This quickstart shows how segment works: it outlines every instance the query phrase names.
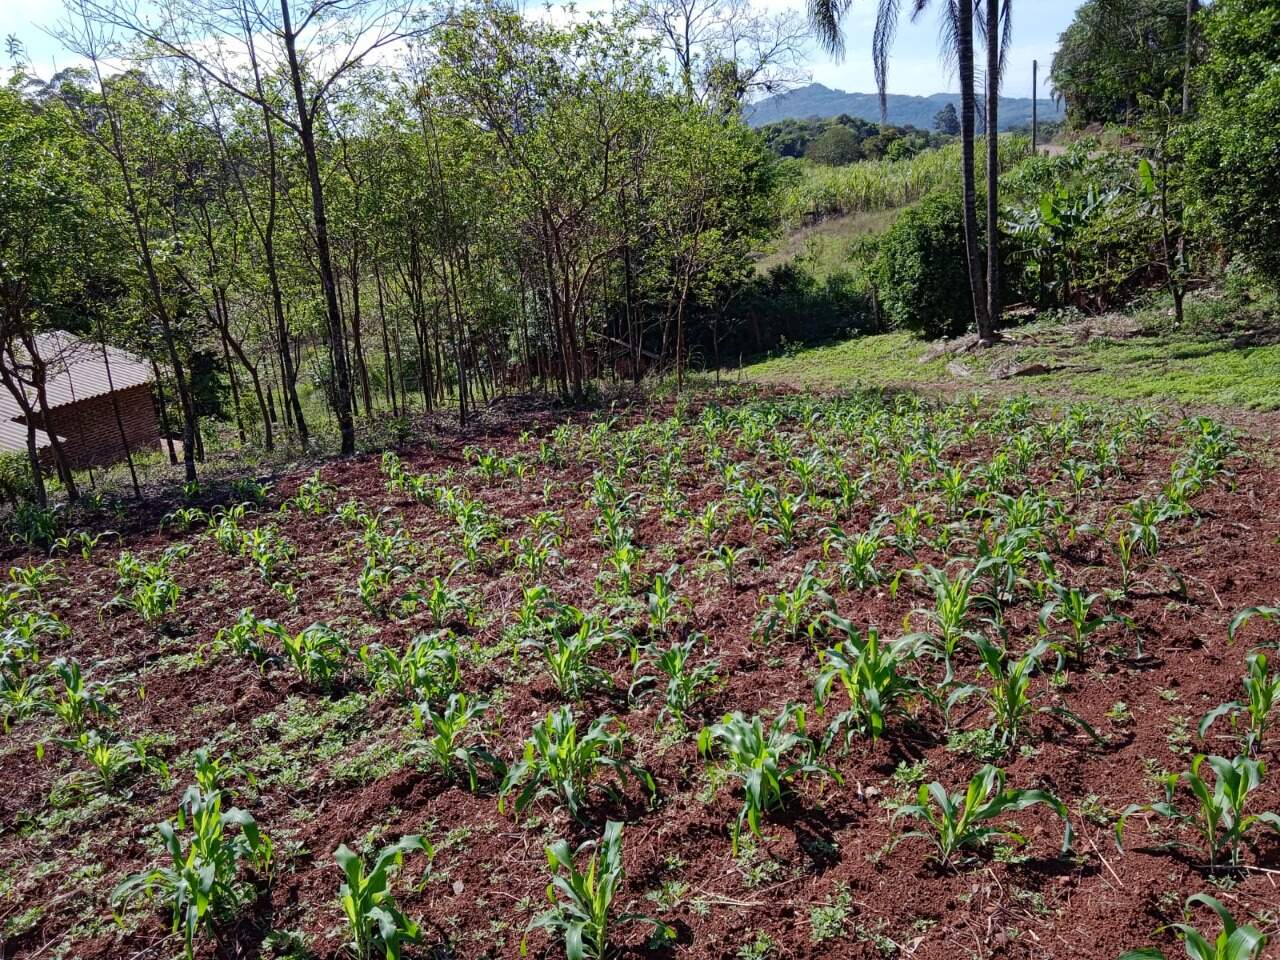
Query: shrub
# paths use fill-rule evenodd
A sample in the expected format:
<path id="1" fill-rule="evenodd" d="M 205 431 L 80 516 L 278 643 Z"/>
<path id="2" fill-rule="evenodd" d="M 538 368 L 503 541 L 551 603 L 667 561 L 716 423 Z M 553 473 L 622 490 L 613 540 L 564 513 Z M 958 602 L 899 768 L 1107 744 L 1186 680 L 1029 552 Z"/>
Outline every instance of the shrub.
<path id="1" fill-rule="evenodd" d="M 929 338 L 963 334 L 968 327 L 972 316 L 972 301 L 965 259 L 963 209 L 959 196 L 952 191 L 934 192 L 903 213 L 879 241 L 871 272 L 884 315 L 892 326 L 913 331 Z"/>

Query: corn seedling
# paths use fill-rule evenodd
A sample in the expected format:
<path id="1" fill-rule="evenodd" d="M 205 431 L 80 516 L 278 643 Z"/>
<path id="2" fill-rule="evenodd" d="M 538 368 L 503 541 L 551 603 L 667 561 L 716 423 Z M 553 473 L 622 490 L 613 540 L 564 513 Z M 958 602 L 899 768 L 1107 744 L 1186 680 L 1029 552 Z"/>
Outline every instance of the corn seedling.
<path id="1" fill-rule="evenodd" d="M 1189 770 L 1181 774 L 1173 773 L 1162 778 L 1165 800 L 1152 804 L 1133 804 L 1125 809 L 1115 826 L 1116 844 L 1121 847 L 1126 822 L 1134 813 L 1151 813 L 1174 820 L 1194 829 L 1202 842 L 1212 868 L 1224 862 L 1231 867 L 1239 865 L 1241 849 L 1247 834 L 1256 826 L 1267 826 L 1280 833 L 1280 815 L 1273 812 L 1251 814 L 1246 811 L 1250 794 L 1260 786 L 1265 775 L 1265 765 L 1262 761 L 1244 757 L 1229 758 L 1201 755 L 1194 756 Z M 1188 813 L 1175 804 L 1175 793 L 1179 782 L 1184 782 L 1194 797 L 1195 805 Z M 1213 773 L 1212 785 L 1200 774 L 1206 762 Z"/>
<path id="2" fill-rule="evenodd" d="M 514 807 L 516 813 L 522 812 L 534 801 L 545 796 L 554 797 L 564 804 L 572 816 L 579 818 L 587 803 L 593 774 L 599 768 L 613 769 L 624 782 L 630 774 L 640 781 L 652 796 L 656 794 L 656 784 L 650 773 L 620 757 L 624 739 L 621 734 L 610 730 L 614 722 L 611 716 L 602 716 L 593 721 L 585 733 L 580 734 L 571 707 L 561 706 L 533 728 L 532 735 L 525 745 L 522 758 L 508 768 L 500 790 L 499 809 L 504 811 L 506 798 L 515 790 Z"/>
<path id="3" fill-rule="evenodd" d="M 707 697 L 718 680 L 716 673 L 719 663 L 713 660 L 693 667 L 691 663 L 695 648 L 703 639 L 696 633 L 682 642 L 675 642 L 661 651 L 651 649 L 648 664 L 657 674 L 639 677 L 632 685 L 630 695 L 634 697 L 637 692 L 648 686 L 663 684 L 663 707 L 659 714 L 658 723 L 668 720 L 683 726 L 692 710 Z"/>
<path id="4" fill-rule="evenodd" d="M 320 688 L 329 688 L 345 666 L 348 652 L 345 641 L 333 628 L 321 623 L 312 624 L 296 634 L 292 634 L 272 621 L 260 621 L 260 628 L 263 632 L 276 637 L 280 642 L 285 656 L 307 683 Z"/>
<path id="5" fill-rule="evenodd" d="M 446 630 L 416 635 L 401 654 L 387 646 L 377 643 L 362 647 L 358 654 L 376 690 L 383 693 L 391 692 L 405 700 L 440 701 L 454 693 L 460 684 L 461 676 L 457 655 L 457 646 L 451 633 Z"/>
<path id="6" fill-rule="evenodd" d="M 382 849 L 368 867 L 360 856 L 343 844 L 333 854 L 344 879 L 339 889 L 339 897 L 351 938 L 347 947 L 357 960 L 371 960 L 376 957 L 392 960 L 401 960 L 403 945 L 420 943 L 420 926 L 404 915 L 398 908 L 391 890 L 391 882 L 405 855 L 412 852 L 424 852 L 430 859 L 434 854 L 433 849 L 421 836 L 409 835 Z"/>
<path id="7" fill-rule="evenodd" d="M 1186 956 L 1192 960 L 1258 960 L 1264 947 L 1269 943 L 1269 937 L 1249 924 L 1238 925 L 1225 906 L 1214 897 L 1204 894 L 1196 894 L 1188 898 L 1184 906 L 1184 922 L 1177 922 L 1158 929 L 1157 934 L 1171 929 L 1182 939 Z M 1196 905 L 1206 906 L 1217 915 L 1223 929 L 1211 940 L 1190 923 L 1192 908 Z M 1158 947 L 1147 947 L 1122 953 L 1116 960 L 1168 960 L 1166 954 Z"/>
<path id="8" fill-rule="evenodd" d="M 1243 746 L 1246 753 L 1256 756 L 1262 747 L 1264 738 L 1272 720 L 1272 712 L 1280 701 L 1280 669 L 1268 675 L 1269 659 L 1263 652 L 1256 652 L 1246 657 L 1246 673 L 1242 681 L 1245 692 L 1245 700 L 1224 703 L 1208 713 L 1201 721 L 1198 729 L 1200 738 L 1204 738 L 1212 724 L 1218 719 L 1229 714 L 1235 727 L 1239 716 L 1243 714 L 1245 729 Z"/>
<path id="9" fill-rule="evenodd" d="M 616 821 L 607 821 L 601 843 L 588 842 L 573 851 L 565 841 L 559 841 L 545 849 L 552 880 L 547 888 L 547 897 L 553 907 L 530 922 L 529 930 L 544 929 L 563 940 L 568 960 L 603 960 L 610 955 L 609 929 L 612 923 L 646 923 L 654 927 L 653 940 L 674 940 L 675 931 L 660 921 L 637 913 L 623 913 L 615 918 L 611 917 L 613 903 L 623 883 L 622 836 L 623 825 Z M 589 851 L 591 855 L 584 870 L 579 870 L 577 863 Z"/>
<path id="10" fill-rule="evenodd" d="M 112 716 L 115 711 L 108 705 L 103 697 L 108 688 L 105 684 L 89 684 L 83 678 L 79 664 L 73 661 L 59 659 L 52 664 L 53 672 L 62 685 L 62 693 L 52 704 L 53 711 L 70 731 L 77 735 L 85 731 L 88 718 L 104 719 Z"/>
<path id="11" fill-rule="evenodd" d="M 1039 619 L 1042 628 L 1047 630 L 1051 620 L 1056 618 L 1068 628 L 1065 635 L 1066 649 L 1057 648 L 1078 663 L 1082 661 L 1089 637 L 1095 632 L 1108 625 L 1123 622 L 1122 618 L 1112 614 L 1092 615 L 1093 607 L 1103 596 L 1099 593 L 1089 594 L 1077 587 L 1069 588 L 1059 583 L 1049 585 L 1054 595 L 1041 609 Z"/>
<path id="12" fill-rule="evenodd" d="M 767 728 L 759 715 L 748 720 L 740 713 L 725 715 L 720 722 L 704 728 L 699 734 L 698 746 L 701 756 L 711 757 L 714 751 L 723 757 L 723 770 L 741 783 L 744 796 L 743 805 L 731 830 L 731 844 L 735 857 L 744 823 L 753 835 L 761 837 L 762 816 L 783 804 L 785 785 L 794 778 L 821 774 L 840 782 L 839 773 L 816 762 L 816 744 L 805 734 L 805 716 L 803 708 L 789 703 L 774 719 Z M 798 754 L 798 759 L 790 759 L 791 754 Z"/>
<path id="13" fill-rule="evenodd" d="M 777 634 L 789 639 L 796 638 L 823 613 L 835 610 L 835 601 L 828 592 L 825 585 L 813 572 L 815 568 L 811 562 L 791 590 L 781 592 L 768 598 L 759 625 L 763 642 L 768 645 Z"/>
<path id="14" fill-rule="evenodd" d="M 217 926 L 231 918 L 246 901 L 252 886 L 239 882 L 239 863 L 248 860 L 259 879 L 270 877 L 273 846 L 251 815 L 235 807 L 223 812 L 221 792 L 204 793 L 197 787 L 190 787 L 182 799 L 176 822 L 167 821 L 157 827 L 171 864 L 132 875 L 113 889 L 110 904 L 118 919 L 122 908 L 137 900 L 160 897 L 170 908 L 173 932 L 182 934 L 187 960 L 194 960 L 196 937 L 202 932 L 216 935 Z M 190 836 L 185 851 L 178 833 L 190 828 Z"/>
<path id="15" fill-rule="evenodd" d="M 820 653 L 819 675 L 815 686 L 815 700 L 820 711 L 824 711 L 830 702 L 837 682 L 844 691 L 849 707 L 833 717 L 824 739 L 824 747 L 831 744 L 843 732 L 847 744 L 857 732 L 876 740 L 885 735 L 890 715 L 906 713 L 908 702 L 924 692 L 916 679 L 905 676 L 899 669 L 911 658 L 903 645 L 881 645 L 878 630 L 871 628 L 862 636 L 849 621 L 829 613 L 829 622 L 844 638 L 839 644 Z"/>
<path id="16" fill-rule="evenodd" d="M 425 738 L 422 742 L 429 756 L 449 778 L 454 778 L 460 769 L 465 772 L 470 789 L 474 791 L 478 784 L 478 762 L 490 768 L 497 782 L 501 782 L 506 772 L 505 765 L 486 749 L 480 746 L 463 744 L 462 737 L 471 722 L 481 716 L 488 707 L 487 701 L 471 700 L 463 693 L 453 693 L 443 707 L 435 709 L 428 700 L 415 704 L 413 708 L 413 725 Z"/>
<path id="17" fill-rule="evenodd" d="M 921 616 L 930 623 L 932 630 L 909 635 L 911 639 L 942 661 L 945 666 L 944 687 L 954 679 L 953 658 L 960 641 L 966 637 L 972 638 L 977 635 L 966 628 L 977 604 L 990 600 L 976 591 L 976 582 L 980 572 L 978 568 L 962 571 L 953 578 L 944 570 L 930 565 L 923 570 L 908 571 L 924 582 L 934 596 L 934 607 L 918 607 L 910 614 Z"/>
<path id="18" fill-rule="evenodd" d="M 925 839 L 932 845 L 939 862 L 952 866 L 955 857 L 961 850 L 979 848 L 998 838 L 1024 843 L 1025 838 L 1008 828 L 993 822 L 1004 815 L 1036 805 L 1046 805 L 1063 819 L 1065 826 L 1062 850 L 1064 854 L 1069 850 L 1073 834 L 1067 809 L 1060 799 L 1047 791 L 1036 789 L 1016 789 L 1007 787 L 1005 772 L 994 765 L 986 765 L 973 776 L 964 792 L 951 793 L 938 781 L 918 787 L 916 803 L 900 806 L 894 815 L 894 820 L 905 816 L 920 822 L 922 828 L 903 833 L 894 843 L 913 837 Z"/>

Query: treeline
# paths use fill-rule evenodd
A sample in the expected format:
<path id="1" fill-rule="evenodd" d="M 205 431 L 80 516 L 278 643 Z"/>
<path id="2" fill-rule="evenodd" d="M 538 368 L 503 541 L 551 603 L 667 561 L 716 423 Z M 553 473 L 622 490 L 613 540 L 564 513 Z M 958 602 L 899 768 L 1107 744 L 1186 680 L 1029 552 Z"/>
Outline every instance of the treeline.
<path id="1" fill-rule="evenodd" d="M 0 124 L 5 148 L 0 219 L 4 367 L 29 386 L 44 375 L 32 333 L 52 326 L 123 345 L 160 362 L 170 415 L 181 423 L 189 478 L 201 453 L 201 421 L 225 405 L 242 438 L 272 448 L 284 439 L 305 447 L 321 428 L 336 431 L 342 453 L 352 452 L 360 422 L 450 406 L 465 423 L 477 405 L 507 391 L 538 389 L 581 402 L 597 377 L 638 377 L 658 365 L 684 371 L 690 342 L 725 320 L 717 308 L 751 271 L 751 255 L 774 230 L 776 161 L 729 100 L 691 95 L 662 71 L 659 52 L 624 19 L 601 18 L 562 27 L 481 2 L 424 26 L 417 9 L 388 3 L 314 4 L 292 16 L 288 3 L 229 8 L 213 0 L 190 5 L 188 23 L 135 21 L 130 5 L 84 0 L 60 34 L 88 65 L 41 82 L 19 66 L 0 94 Z"/>
<path id="2" fill-rule="evenodd" d="M 950 141 L 955 130 L 932 133 L 913 127 L 874 123 L 843 114 L 833 119 L 787 119 L 763 125 L 758 128 L 770 150 L 779 157 L 804 158 L 825 166 L 842 166 L 861 161 L 894 160 L 907 159 L 927 149 L 940 146 Z M 951 112 L 954 121 L 954 108 Z"/>

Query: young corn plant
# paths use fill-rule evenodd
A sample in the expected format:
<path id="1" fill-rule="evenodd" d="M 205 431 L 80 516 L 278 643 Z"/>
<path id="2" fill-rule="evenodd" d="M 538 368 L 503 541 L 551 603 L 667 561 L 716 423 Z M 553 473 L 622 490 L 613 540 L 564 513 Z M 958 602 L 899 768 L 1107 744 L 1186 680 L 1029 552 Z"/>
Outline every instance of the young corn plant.
<path id="1" fill-rule="evenodd" d="M 237 808 L 223 811 L 221 792 L 206 793 L 194 786 L 184 793 L 176 820 L 160 824 L 158 830 L 171 862 L 168 866 L 158 867 L 128 877 L 114 889 L 109 902 L 118 920 L 122 909 L 140 899 L 160 898 L 170 907 L 173 933 L 182 935 L 186 960 L 194 960 L 197 935 L 203 933 L 217 936 L 217 928 L 228 920 L 248 901 L 258 882 L 268 881 L 272 870 L 273 845 L 250 814 Z M 239 879 L 240 862 L 250 863 L 256 877 L 248 885 Z M 186 850 L 178 834 L 190 829 Z"/>
<path id="2" fill-rule="evenodd" d="M 215 649 L 228 649 L 238 656 L 249 658 L 262 672 L 277 658 L 260 642 L 265 632 L 270 632 L 264 630 L 263 622 L 248 608 L 242 609 L 235 623 L 228 627 L 220 628 L 215 636 L 214 645 Z"/>
<path id="3" fill-rule="evenodd" d="M 485 701 L 469 699 L 464 693 L 453 693 L 442 708 L 434 708 L 428 700 L 418 703 L 413 706 L 413 725 L 424 738 L 422 742 L 428 755 L 447 777 L 454 780 L 464 771 L 470 790 L 476 791 L 479 781 L 479 768 L 481 764 L 489 768 L 497 781 L 501 782 L 506 772 L 505 765 L 487 749 L 478 745 L 463 744 L 463 736 L 472 722 L 482 716 L 489 704 Z"/>
<path id="4" fill-rule="evenodd" d="M 961 571 L 953 578 L 944 570 L 931 565 L 922 570 L 908 571 L 923 581 L 935 597 L 933 608 L 919 607 L 912 611 L 912 615 L 922 617 L 930 623 L 932 630 L 908 635 L 912 642 L 916 642 L 945 664 L 944 686 L 950 684 L 954 678 L 953 658 L 960 641 L 966 637 L 971 639 L 978 635 L 967 628 L 977 604 L 989 601 L 975 589 L 980 572 L 979 568 Z"/>
<path id="5" fill-rule="evenodd" d="M 815 566 L 811 563 L 806 568 L 794 587 L 788 591 L 782 591 L 768 599 L 766 608 L 759 621 L 759 626 L 763 642 L 767 645 L 778 634 L 790 640 L 800 636 L 809 625 L 817 621 L 821 614 L 835 609 L 835 602 L 823 583 L 814 572 Z"/>
<path id="6" fill-rule="evenodd" d="M 1245 692 L 1244 700 L 1225 703 L 1206 714 L 1199 724 L 1199 736 L 1203 739 L 1214 722 L 1224 716 L 1230 716 L 1233 727 L 1238 727 L 1242 715 L 1244 728 L 1243 749 L 1249 755 L 1256 756 L 1262 748 L 1265 736 L 1272 722 L 1272 712 L 1280 701 L 1280 669 L 1268 675 L 1269 660 L 1265 653 L 1258 651 L 1246 657 L 1246 673 L 1242 681 Z"/>
<path id="7" fill-rule="evenodd" d="M 361 647 L 358 655 L 375 689 L 381 693 L 392 693 L 406 701 L 416 700 L 438 702 L 452 695 L 459 687 L 461 680 L 456 641 L 449 631 L 440 630 L 416 635 L 401 653 L 379 642 Z"/>
<path id="8" fill-rule="evenodd" d="M 414 852 L 424 852 L 429 859 L 435 856 L 430 844 L 418 835 L 409 835 L 383 848 L 368 867 L 360 856 L 343 844 L 333 853 L 335 860 L 344 877 L 339 890 L 339 899 L 346 919 L 349 936 L 348 949 L 357 960 L 401 960 L 404 945 L 421 943 L 420 927 L 399 910 L 391 890 L 392 879 L 403 863 L 405 855 Z"/>
<path id="9" fill-rule="evenodd" d="M 88 718 L 105 719 L 114 715 L 115 711 L 104 698 L 109 688 L 108 684 L 85 682 L 79 664 L 74 661 L 59 659 L 52 664 L 52 671 L 62 686 L 61 694 L 52 703 L 52 710 L 72 734 L 78 735 L 86 730 Z"/>
<path id="10" fill-rule="evenodd" d="M 655 574 L 647 598 L 647 607 L 649 615 L 649 628 L 656 634 L 663 634 L 678 619 L 678 609 L 681 602 L 672 585 L 677 569 L 674 565 L 664 573 Z"/>
<path id="11" fill-rule="evenodd" d="M 1104 746 L 1106 742 L 1093 727 L 1072 711 L 1059 705 L 1039 706 L 1030 688 L 1032 676 L 1040 669 L 1042 659 L 1052 648 L 1048 640 L 1041 640 L 1017 658 L 1010 651 L 980 635 L 972 637 L 982 663 L 982 671 L 987 674 L 988 685 L 961 686 L 951 693 L 947 710 L 974 692 L 980 693 L 992 711 L 994 732 L 998 736 L 1000 747 L 1007 753 L 1016 747 L 1023 731 L 1034 715 L 1047 713 L 1078 726 L 1098 744 Z"/>
<path id="12" fill-rule="evenodd" d="M 616 821 L 608 821 L 599 845 L 587 841 L 574 852 L 563 839 L 546 848 L 548 866 L 552 876 L 546 894 L 553 907 L 530 922 L 529 930 L 542 929 L 563 940 L 567 960 L 602 960 L 611 955 L 609 933 L 611 924 L 646 923 L 654 927 L 650 945 L 656 940 L 666 941 L 674 939 L 675 930 L 660 921 L 637 913 L 624 913 L 612 918 L 613 904 L 623 882 L 622 835 L 623 825 Z M 584 871 L 578 868 L 577 863 L 587 852 L 591 854 Z M 521 954 L 527 947 L 522 941 Z"/>
<path id="13" fill-rule="evenodd" d="M 1062 622 L 1066 628 L 1063 638 L 1065 644 L 1054 647 L 1065 657 L 1081 664 L 1088 645 L 1088 639 L 1092 634 L 1109 625 L 1124 622 L 1122 618 L 1113 614 L 1093 615 L 1093 608 L 1102 597 L 1101 593 L 1088 593 L 1077 587 L 1069 588 L 1060 583 L 1054 583 L 1049 586 L 1055 596 L 1040 609 L 1039 620 L 1042 629 L 1048 631 L 1051 620 L 1056 619 Z"/>
<path id="14" fill-rule="evenodd" d="M 312 624 L 296 634 L 292 634 L 272 621 L 261 621 L 261 629 L 279 640 L 285 656 L 306 683 L 322 689 L 331 687 L 345 667 L 349 651 L 345 641 L 339 633 L 330 626 L 320 623 Z"/>
<path id="15" fill-rule="evenodd" d="M 543 634 L 525 639 L 520 647 L 540 653 L 555 685 L 563 696 L 577 701 L 590 689 L 606 684 L 609 678 L 607 673 L 590 662 L 592 656 L 612 642 L 624 641 L 625 635 L 615 631 L 609 631 L 593 618 L 574 607 L 561 607 Z"/>
<path id="16" fill-rule="evenodd" d="M 163 781 L 169 780 L 169 769 L 163 759 L 151 753 L 140 743 L 112 737 L 94 729 L 82 733 L 75 739 L 55 738 L 55 742 L 72 752 L 77 753 L 88 762 L 93 773 L 92 788 L 103 793 L 112 793 L 143 772 L 155 773 Z"/>
<path id="17" fill-rule="evenodd" d="M 877 740 L 886 733 L 890 716 L 906 714 L 911 701 L 923 695 L 924 691 L 918 681 L 903 674 L 900 668 L 912 659 L 909 649 L 901 645 L 882 645 L 877 630 L 870 627 L 864 636 L 848 621 L 829 613 L 828 618 L 835 630 L 846 638 L 837 645 L 821 653 L 819 674 L 815 686 L 815 700 L 820 712 L 830 704 L 837 682 L 844 692 L 849 707 L 832 718 L 823 742 L 825 750 L 843 732 L 846 744 L 850 743 L 855 733 Z"/>
<path id="18" fill-rule="evenodd" d="M 840 554 L 841 561 L 837 567 L 839 581 L 844 588 L 862 590 L 881 582 L 882 576 L 876 565 L 877 558 L 885 543 L 880 534 L 880 525 L 874 525 L 867 531 L 851 537 L 838 527 L 833 527 L 829 532 L 822 547 L 825 558 L 835 551 Z"/>
<path id="19" fill-rule="evenodd" d="M 737 573 L 743 560 L 744 550 L 727 544 L 721 544 L 709 550 L 707 555 L 710 560 L 722 573 L 729 588 L 733 589 L 736 584 Z"/>
<path id="20" fill-rule="evenodd" d="M 429 581 L 420 581 L 415 589 L 405 594 L 400 601 L 402 614 L 411 615 L 421 607 L 427 611 L 434 626 L 441 628 L 457 623 L 468 626 L 473 622 L 474 614 L 470 591 L 464 587 L 449 587 L 449 577 L 442 578 L 437 575 Z M 456 566 L 450 575 L 457 570 Z"/>
<path id="21" fill-rule="evenodd" d="M 1263 949 L 1269 942 L 1269 937 L 1249 924 L 1238 925 L 1226 907 L 1217 899 L 1206 894 L 1196 894 L 1188 898 L 1184 906 L 1184 921 L 1173 923 L 1158 929 L 1157 934 L 1171 929 L 1182 939 L 1186 955 L 1192 960 L 1259 960 Z M 1204 905 L 1217 915 L 1222 928 L 1212 941 L 1189 922 L 1194 905 Z M 1116 960 L 1168 960 L 1167 954 L 1155 946 L 1124 952 Z"/>
<path id="22" fill-rule="evenodd" d="M 765 814 L 782 806 L 787 783 L 798 777 L 824 775 L 841 783 L 839 773 L 816 761 L 817 746 L 805 733 L 805 713 L 799 705 L 788 704 L 767 727 L 759 715 L 748 720 L 740 713 L 725 715 L 720 722 L 705 728 L 699 733 L 698 746 L 701 755 L 710 758 L 716 752 L 722 757 L 723 769 L 741 783 L 744 796 L 743 805 L 731 829 L 731 846 L 735 857 L 744 823 L 752 834 L 762 838 L 761 823 Z"/>
<path id="23" fill-rule="evenodd" d="M 1243 757 L 1229 758 L 1201 755 L 1194 756 L 1189 770 L 1181 774 L 1173 773 L 1163 777 L 1164 801 L 1151 804 L 1132 804 L 1124 810 L 1115 826 L 1116 844 L 1121 848 L 1126 821 L 1135 813 L 1151 813 L 1174 820 L 1194 829 L 1199 836 L 1213 869 L 1223 864 L 1231 868 L 1239 866 L 1242 847 L 1248 833 L 1256 826 L 1267 826 L 1280 833 L 1280 814 L 1272 812 L 1248 814 L 1249 797 L 1261 784 L 1265 774 L 1264 761 Z M 1185 783 L 1195 799 L 1195 806 L 1189 811 L 1182 810 L 1175 802 L 1176 789 L 1180 781 Z M 1213 773 L 1212 785 L 1200 774 L 1206 762 Z"/>
<path id="24" fill-rule="evenodd" d="M 519 814 L 540 797 L 552 797 L 561 801 L 575 819 L 580 819 L 588 802 L 593 774 L 600 768 L 612 769 L 625 784 L 629 774 L 646 787 L 651 797 L 656 795 L 656 784 L 651 774 L 622 758 L 623 735 L 610 730 L 614 722 L 611 716 L 600 716 L 581 735 L 571 708 L 563 705 L 534 727 L 531 738 L 526 742 L 522 758 L 508 768 L 500 789 L 499 810 L 504 811 L 506 798 L 515 791 L 514 810 Z"/>
<path id="25" fill-rule="evenodd" d="M 918 788 L 916 803 L 900 806 L 892 818 L 908 817 L 921 823 L 921 828 L 903 833 L 895 843 L 914 837 L 925 839 L 933 846 L 936 857 L 943 865 L 954 866 L 956 855 L 963 850 L 979 848 L 998 838 L 1024 843 L 1026 839 L 1014 831 L 995 822 L 1007 813 L 1023 810 L 1035 805 L 1047 806 L 1061 817 L 1065 825 L 1062 853 L 1069 851 L 1073 834 L 1067 809 L 1060 799 L 1047 791 L 1036 789 L 1016 789 L 1007 787 L 1005 771 L 993 765 L 985 765 L 972 777 L 964 792 L 950 793 L 938 780 Z"/>
<path id="26" fill-rule="evenodd" d="M 700 635 L 694 634 L 682 642 L 673 642 L 667 649 L 657 650 L 649 647 L 648 665 L 657 673 L 639 677 L 632 685 L 630 693 L 632 697 L 645 688 L 663 684 L 663 706 L 658 717 L 659 726 L 666 720 L 682 728 L 691 713 L 711 692 L 718 681 L 717 672 L 719 661 L 712 660 L 695 666 L 691 664 L 695 648 L 704 641 Z"/>

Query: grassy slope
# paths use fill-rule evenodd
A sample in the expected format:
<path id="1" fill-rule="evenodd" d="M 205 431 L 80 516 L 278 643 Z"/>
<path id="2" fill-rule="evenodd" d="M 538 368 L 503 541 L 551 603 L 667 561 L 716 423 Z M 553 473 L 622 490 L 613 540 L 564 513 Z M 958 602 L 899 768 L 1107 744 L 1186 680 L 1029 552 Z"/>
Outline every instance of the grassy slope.
<path id="1" fill-rule="evenodd" d="M 1177 333 L 1160 333 L 1116 339 L 1101 337 L 1083 345 L 1072 342 L 1066 331 L 1056 332 L 1046 325 L 1011 332 L 1020 341 L 982 354 L 966 354 L 957 359 L 972 374 L 970 379 L 954 376 L 948 369 L 950 357 L 921 362 L 929 345 L 904 333 L 890 333 L 807 350 L 749 366 L 741 372 L 744 379 L 831 389 L 859 386 L 906 386 L 946 384 L 963 388 L 1000 384 L 1003 388 L 1038 393 L 1066 393 L 1102 399 L 1164 401 L 1199 406 L 1230 407 L 1257 410 L 1280 410 L 1280 345 L 1236 348 L 1230 338 L 1209 338 Z M 1019 364 L 1045 363 L 1058 368 L 1046 374 L 998 380 L 989 375 L 992 366 L 1012 358 Z"/>

